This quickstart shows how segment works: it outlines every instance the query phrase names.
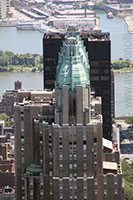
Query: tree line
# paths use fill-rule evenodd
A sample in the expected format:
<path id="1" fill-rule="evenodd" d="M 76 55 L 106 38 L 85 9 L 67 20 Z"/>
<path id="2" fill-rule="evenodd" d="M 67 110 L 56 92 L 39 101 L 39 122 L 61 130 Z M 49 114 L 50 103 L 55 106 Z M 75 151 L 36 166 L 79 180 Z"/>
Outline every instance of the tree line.
<path id="1" fill-rule="evenodd" d="M 0 71 L 9 71 L 20 70 L 18 69 L 22 70 L 22 69 L 27 67 L 28 68 L 33 68 L 34 70 L 37 69 L 40 71 L 42 71 L 43 58 L 44 57 L 37 54 L 28 54 L 30 53 L 22 54 L 14 54 L 14 53 L 10 51 L 5 51 L 4 53 L 1 49 L 0 51 Z"/>
<path id="2" fill-rule="evenodd" d="M 124 60 L 121 58 L 118 60 L 112 61 L 112 68 L 115 70 L 121 70 L 125 68 L 127 70 L 131 70 L 132 69 L 133 71 L 133 61 L 127 60 L 129 59 Z"/>

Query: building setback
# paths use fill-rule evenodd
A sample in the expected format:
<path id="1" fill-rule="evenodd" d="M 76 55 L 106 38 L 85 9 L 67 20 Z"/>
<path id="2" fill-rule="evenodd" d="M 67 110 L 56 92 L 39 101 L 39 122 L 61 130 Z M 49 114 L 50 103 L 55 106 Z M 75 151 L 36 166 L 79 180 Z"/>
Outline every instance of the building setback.
<path id="1" fill-rule="evenodd" d="M 82 39 L 84 40 L 84 44 L 88 53 L 88 57 L 90 66 L 90 72 L 89 70 L 90 78 L 90 82 L 91 88 L 95 91 L 95 95 L 97 96 L 101 96 L 102 98 L 102 104 L 103 126 L 103 134 L 105 138 L 110 139 L 111 139 L 112 127 L 112 123 L 111 110 L 114 110 L 114 108 L 111 108 L 111 94 L 113 97 L 113 94 L 114 90 L 111 91 L 111 46 L 110 37 L 109 33 L 96 32 L 94 33 L 85 32 L 80 34 Z M 44 68 L 44 88 L 51 89 L 55 88 L 56 67 L 58 63 L 58 54 L 65 36 L 64 34 L 60 34 L 54 33 L 52 34 L 44 34 L 43 42 Z"/>
<path id="2" fill-rule="evenodd" d="M 103 138 L 103 133 L 102 128 L 103 124 L 101 112 L 101 97 L 94 98 L 90 93 L 90 79 L 88 71 L 90 68 L 88 61 L 88 55 L 76 27 L 68 27 L 67 34 L 60 51 L 56 77 L 55 90 L 51 91 L 45 90 L 46 91 L 18 92 L 18 97 L 19 101 L 15 106 L 15 127 L 16 183 L 16 200 L 45 200 L 83 200 L 87 199 L 92 200 L 101 200 L 105 199 L 112 200 L 123 200 L 122 178 L 119 155 L 119 151 L 112 148 L 112 142 Z"/>

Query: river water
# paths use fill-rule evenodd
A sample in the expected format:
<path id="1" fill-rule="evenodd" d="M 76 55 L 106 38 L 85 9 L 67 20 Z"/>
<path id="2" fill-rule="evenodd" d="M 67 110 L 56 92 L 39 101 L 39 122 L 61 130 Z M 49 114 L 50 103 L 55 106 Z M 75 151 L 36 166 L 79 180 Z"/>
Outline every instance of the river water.
<path id="1" fill-rule="evenodd" d="M 133 116 L 133 72 L 126 72 L 124 73 L 115 73 L 115 115 L 116 117 L 123 116 Z"/>
<path id="2" fill-rule="evenodd" d="M 0 50 L 7 51 L 5 50 L 10 50 L 16 53 L 35 53 L 42 54 L 42 43 L 43 33 L 35 31 L 17 31 L 16 28 L 6 28 L 0 27 Z M 112 58 L 113 60 L 118 59 L 121 57 L 125 58 L 126 56 L 125 50 L 127 49 L 127 45 L 125 41 L 132 47 L 132 43 L 132 39 L 133 35 L 128 34 L 126 28 L 124 21 L 119 18 L 115 17 L 112 19 L 107 19 L 106 14 L 104 13 L 96 13 L 101 18 L 100 22 L 102 30 L 104 31 L 110 32 L 111 36 L 111 46 Z M 133 73 L 115 73 L 115 113 L 116 117 L 121 116 L 133 115 Z M 0 73 L 0 97 L 6 89 L 14 89 L 14 81 L 18 80 L 22 81 L 23 89 L 43 89 L 43 73 L 21 72 L 17 72 L 15 73 Z M 131 47 L 130 49 L 130 58 L 128 58 L 133 60 L 133 55 Z"/>
<path id="3" fill-rule="evenodd" d="M 114 17 L 113 19 L 108 19 L 105 13 L 101 12 L 102 13 L 98 12 L 97 15 L 98 16 L 100 17 L 100 26 L 103 32 L 110 32 L 111 42 L 111 56 L 112 60 L 117 60 L 120 58 L 133 60 L 133 48 L 132 50 L 133 44 L 133 34 L 130 34 L 128 33 L 126 25 L 124 21 L 118 17 Z M 127 52 L 130 51 L 129 53 Z"/>
<path id="4" fill-rule="evenodd" d="M 22 82 L 22 88 L 25 89 L 43 89 L 43 73 L 26 72 L 3 72 L 1 73 L 0 74 L 0 96 L 2 95 L 5 90 L 10 89 L 14 89 L 14 82 L 18 80 Z"/>
<path id="5" fill-rule="evenodd" d="M 14 27 L 0 27 L 0 50 L 6 51 L 7 50 L 13 51 L 15 53 L 23 54 L 28 52 L 29 53 L 37 53 L 42 55 L 42 43 L 43 33 L 41 33 L 37 31 L 29 31 L 31 30 L 25 31 L 19 31 Z M 97 16 L 101 17 L 100 18 L 100 26 L 103 32 L 110 32 L 111 38 L 111 48 L 112 60 L 119 59 L 120 57 L 125 58 L 126 56 L 125 54 L 127 43 L 132 47 L 133 36 L 133 34 L 128 34 L 127 31 L 126 26 L 123 20 L 117 17 L 115 17 L 112 19 L 108 19 L 105 13 L 103 12 L 97 12 Z M 128 58 L 133 60 L 133 53 L 130 53 L 130 57 Z M 130 48 L 130 52 L 133 50 Z"/>
<path id="6" fill-rule="evenodd" d="M 12 52 L 21 54 L 30 53 L 37 54 L 35 53 L 42 55 L 42 43 L 43 33 L 41 33 L 38 31 L 26 30 L 28 31 L 20 31 L 15 28 L 17 27 L 0 27 L 0 50 L 6 51 L 7 50 L 12 51 Z"/>
<path id="7" fill-rule="evenodd" d="M 133 114 L 133 73 L 115 73 L 115 115 L 116 117 L 123 116 L 132 116 Z M 13 72 L 15 73 L 8 72 L 10 73 L 3 72 L 5 73 L 0 73 L 0 97 L 6 89 L 13 89 L 14 87 L 14 83 L 17 79 L 18 80 L 22 82 L 22 88 L 27 89 L 43 89 L 43 73 L 23 72 Z"/>

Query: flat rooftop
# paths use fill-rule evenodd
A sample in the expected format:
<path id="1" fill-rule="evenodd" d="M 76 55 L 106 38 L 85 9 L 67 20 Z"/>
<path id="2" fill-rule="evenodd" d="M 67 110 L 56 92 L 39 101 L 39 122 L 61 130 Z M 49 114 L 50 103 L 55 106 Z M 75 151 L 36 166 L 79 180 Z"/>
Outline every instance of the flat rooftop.
<path id="1" fill-rule="evenodd" d="M 109 170 L 107 169 L 112 170 L 117 170 L 117 163 L 115 162 L 111 162 L 103 161 L 103 169 L 105 169 Z"/>
<path id="2" fill-rule="evenodd" d="M 59 14 L 64 15 L 84 15 L 85 14 L 85 10 L 83 9 L 78 9 L 74 10 L 73 8 L 73 10 L 72 9 L 68 10 L 58 11 Z M 90 10 L 86 10 L 86 14 L 89 15 L 93 15 L 91 14 L 95 15 L 95 12 Z"/>

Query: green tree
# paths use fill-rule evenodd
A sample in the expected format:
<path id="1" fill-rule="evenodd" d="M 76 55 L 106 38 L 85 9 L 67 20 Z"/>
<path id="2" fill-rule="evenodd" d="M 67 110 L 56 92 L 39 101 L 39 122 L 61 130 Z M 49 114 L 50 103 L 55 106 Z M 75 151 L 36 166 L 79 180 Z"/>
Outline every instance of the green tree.
<path id="1" fill-rule="evenodd" d="M 104 9 L 104 2 L 95 2 L 95 5 L 97 9 Z"/>
<path id="2" fill-rule="evenodd" d="M 129 131 L 129 140 L 132 141 L 133 139 L 133 131 Z"/>
<path id="3" fill-rule="evenodd" d="M 27 52 L 24 56 L 25 58 L 30 57 L 32 57 L 32 54 L 28 53 Z"/>
<path id="4" fill-rule="evenodd" d="M 0 56 L 3 56 L 4 54 L 4 53 L 1 49 L 0 51 Z"/>
<path id="5" fill-rule="evenodd" d="M 7 56 L 0 56 L 0 66 L 7 66 L 8 64 L 9 59 L 8 58 Z"/>
<path id="6" fill-rule="evenodd" d="M 122 163 L 122 169 L 124 181 L 124 186 L 125 200 L 133 200 L 133 191 L 132 193 L 133 189 L 133 168 L 132 164 L 129 164 L 125 159 Z"/>
<path id="7" fill-rule="evenodd" d="M 130 183 L 125 180 L 124 181 L 124 190 L 125 196 L 125 200 L 133 200 L 133 184 Z"/>
<path id="8" fill-rule="evenodd" d="M 4 120 L 5 121 L 5 125 L 8 126 L 10 126 L 10 120 L 9 116 L 4 113 L 1 113 L 0 116 L 0 120 Z"/>
<path id="9" fill-rule="evenodd" d="M 125 118 L 125 122 L 128 124 L 131 124 L 132 128 L 133 126 L 133 116 L 128 117 L 126 120 Z"/>
<path id="10" fill-rule="evenodd" d="M 10 51 L 5 51 L 5 55 L 6 55 L 10 58 L 14 56 L 14 53 Z"/>
<path id="11" fill-rule="evenodd" d="M 43 63 L 43 56 L 40 56 L 40 63 Z"/>

